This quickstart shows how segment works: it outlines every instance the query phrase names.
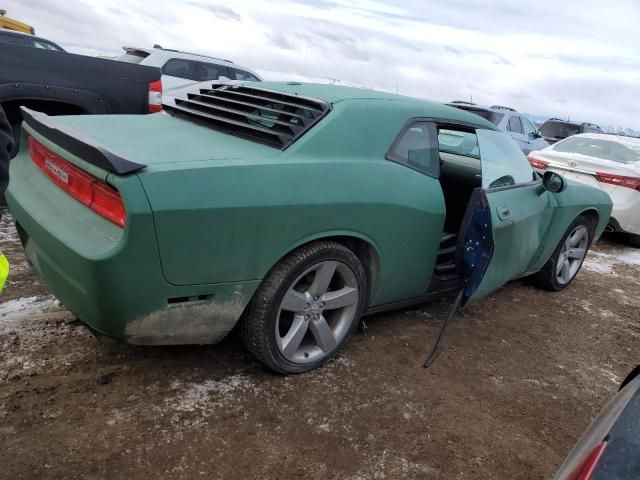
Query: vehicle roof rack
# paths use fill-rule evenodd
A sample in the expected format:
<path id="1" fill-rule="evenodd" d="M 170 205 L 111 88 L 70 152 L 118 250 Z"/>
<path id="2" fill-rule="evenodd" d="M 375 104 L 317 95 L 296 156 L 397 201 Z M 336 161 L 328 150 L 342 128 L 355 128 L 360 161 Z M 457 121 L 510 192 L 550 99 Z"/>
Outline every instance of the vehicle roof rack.
<path id="1" fill-rule="evenodd" d="M 477 104 L 469 101 L 457 100 L 455 100 L 448 103 L 455 104 L 473 105 L 475 105 Z"/>
<path id="2" fill-rule="evenodd" d="M 505 110 L 509 111 L 516 112 L 516 110 L 510 107 L 498 105 L 493 105 L 489 108 L 496 109 Z"/>
<path id="3" fill-rule="evenodd" d="M 552 118 L 550 118 L 546 121 L 558 121 L 565 122 L 565 120 L 560 118 L 554 117 Z"/>
<path id="4" fill-rule="evenodd" d="M 187 98 L 175 98 L 175 105 L 164 104 L 164 108 L 170 113 L 182 116 L 205 123 L 211 128 L 233 135 L 239 136 L 283 150 L 292 144 L 328 113 L 331 109 L 330 104 L 322 100 L 271 90 L 240 85 L 225 85 L 217 88 L 200 89 L 198 93 L 187 93 Z"/>
<path id="5" fill-rule="evenodd" d="M 598 128 L 599 129 L 601 128 L 596 124 L 587 122 L 583 122 L 582 125 L 585 125 Z"/>

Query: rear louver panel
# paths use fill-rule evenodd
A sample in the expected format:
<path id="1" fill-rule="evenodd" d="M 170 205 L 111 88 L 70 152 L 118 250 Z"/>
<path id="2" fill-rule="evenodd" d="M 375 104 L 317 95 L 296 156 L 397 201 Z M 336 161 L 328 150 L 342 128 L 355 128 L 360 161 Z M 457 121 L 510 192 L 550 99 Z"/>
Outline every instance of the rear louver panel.
<path id="1" fill-rule="evenodd" d="M 324 101 L 270 90 L 240 86 L 223 86 L 210 89 L 201 89 L 199 93 L 188 93 L 186 98 L 175 98 L 175 105 L 164 104 L 164 109 L 173 114 L 183 115 L 206 123 L 211 128 L 272 146 L 284 150 L 327 114 L 331 107 Z"/>

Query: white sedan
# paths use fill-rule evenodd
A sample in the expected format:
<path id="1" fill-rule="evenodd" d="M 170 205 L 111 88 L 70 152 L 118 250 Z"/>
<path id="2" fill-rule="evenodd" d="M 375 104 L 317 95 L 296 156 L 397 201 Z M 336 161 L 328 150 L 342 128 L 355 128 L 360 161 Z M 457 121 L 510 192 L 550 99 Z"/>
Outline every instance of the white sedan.
<path id="1" fill-rule="evenodd" d="M 561 174 L 566 178 L 600 188 L 609 194 L 613 202 L 613 209 L 607 231 L 626 233 L 630 244 L 640 248 L 640 139 L 636 138 L 601 134 L 579 134 L 567 138 L 541 150 L 531 152 L 528 157 L 532 166 L 541 173 L 551 170 Z"/>

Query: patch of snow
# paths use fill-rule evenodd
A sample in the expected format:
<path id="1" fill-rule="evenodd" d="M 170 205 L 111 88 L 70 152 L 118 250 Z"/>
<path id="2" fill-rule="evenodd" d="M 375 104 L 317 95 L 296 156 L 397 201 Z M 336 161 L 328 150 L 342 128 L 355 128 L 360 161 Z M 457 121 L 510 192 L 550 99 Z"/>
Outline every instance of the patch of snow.
<path id="1" fill-rule="evenodd" d="M 42 313 L 59 307 L 58 302 L 54 297 L 50 296 L 41 296 L 23 297 L 5 302 L 0 304 L 0 323 L 7 321 L 15 321 L 31 317 L 35 314 Z"/>

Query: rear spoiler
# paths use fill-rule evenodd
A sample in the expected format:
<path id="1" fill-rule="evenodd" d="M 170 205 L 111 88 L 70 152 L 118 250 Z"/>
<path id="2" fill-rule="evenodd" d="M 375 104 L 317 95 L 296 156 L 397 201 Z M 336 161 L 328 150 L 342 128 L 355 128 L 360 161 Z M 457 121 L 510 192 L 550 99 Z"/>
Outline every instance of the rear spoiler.
<path id="1" fill-rule="evenodd" d="M 69 152 L 88 162 L 106 171 L 120 175 L 132 173 L 144 169 L 146 165 L 130 161 L 110 151 L 105 147 L 55 120 L 54 118 L 43 113 L 31 110 L 25 107 L 21 107 L 22 116 L 25 123 L 37 132 Z"/>

